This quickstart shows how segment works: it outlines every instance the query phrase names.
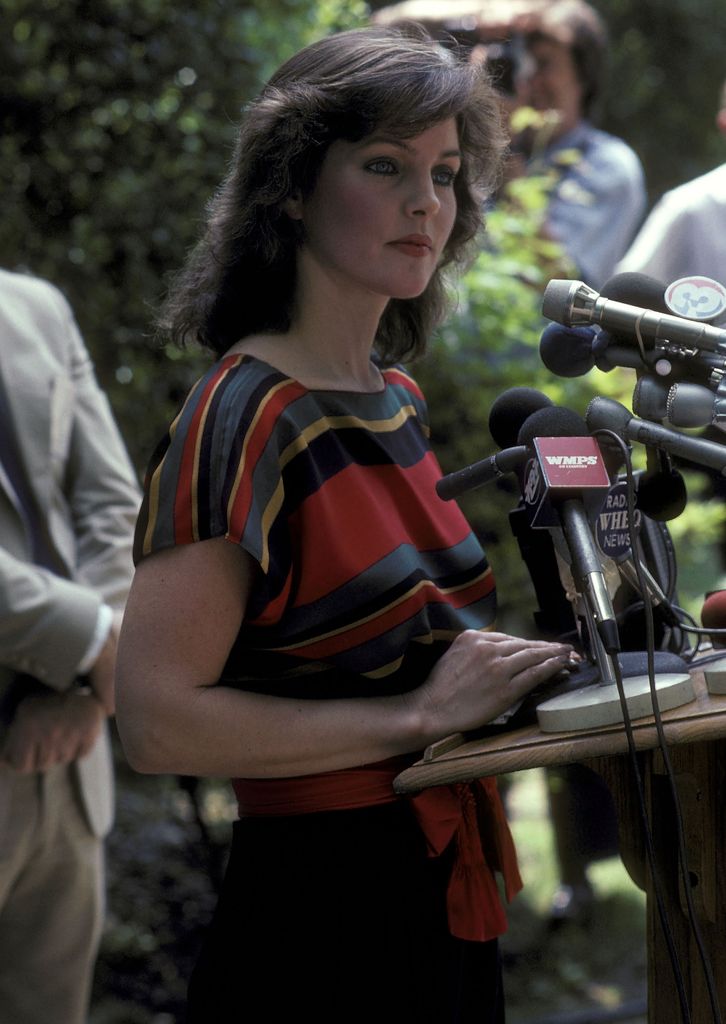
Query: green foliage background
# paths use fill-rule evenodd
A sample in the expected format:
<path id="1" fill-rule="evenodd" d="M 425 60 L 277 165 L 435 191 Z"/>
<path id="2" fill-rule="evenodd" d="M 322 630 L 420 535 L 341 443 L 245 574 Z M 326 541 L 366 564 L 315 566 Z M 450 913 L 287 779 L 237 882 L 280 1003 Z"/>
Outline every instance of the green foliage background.
<path id="1" fill-rule="evenodd" d="M 200 0 L 189 6 L 164 0 L 4 0 L 0 36 L 0 152 L 3 265 L 45 276 L 59 285 L 70 299 L 139 471 L 207 356 L 158 346 L 150 327 L 169 272 L 177 268 L 194 241 L 210 195 L 225 172 L 241 107 L 280 61 L 315 36 L 366 22 L 370 8 L 361 0 Z M 511 385 L 527 383 L 580 410 L 598 390 L 630 400 L 628 374 L 590 375 L 572 383 L 553 378 L 538 361 L 541 292 L 551 276 L 572 276 L 535 237 L 543 203 L 543 191 L 530 181 L 490 218 L 490 245 L 458 288 L 458 310 L 433 344 L 430 358 L 416 369 L 430 398 L 436 449 L 446 470 L 466 464 L 493 450 L 486 426 L 492 398 Z M 644 160 L 652 196 L 721 160 L 713 125 L 717 91 L 725 74 L 722 49 L 726 17 L 724 0 L 595 0 L 610 25 L 613 44 L 609 90 L 601 113 L 604 126 L 628 139 Z M 492 548 L 492 559 L 507 583 L 503 609 L 528 586 L 507 534 L 506 513 L 513 496 L 493 490 L 468 496 L 465 505 Z M 692 504 L 672 532 L 686 537 L 699 508 Z"/>
<path id="2" fill-rule="evenodd" d="M 354 0 L 253 0 L 249 2 L 198 0 L 188 6 L 167 0 L 5 0 L 0 31 L 2 215 L 2 263 L 9 268 L 27 269 L 60 285 L 72 303 L 137 465 L 142 468 L 157 438 L 198 369 L 201 357 L 158 348 L 152 338 L 151 319 L 164 289 L 164 276 L 179 266 L 197 234 L 206 203 L 226 170 L 242 105 L 279 62 L 314 37 L 364 19 L 365 7 Z"/>

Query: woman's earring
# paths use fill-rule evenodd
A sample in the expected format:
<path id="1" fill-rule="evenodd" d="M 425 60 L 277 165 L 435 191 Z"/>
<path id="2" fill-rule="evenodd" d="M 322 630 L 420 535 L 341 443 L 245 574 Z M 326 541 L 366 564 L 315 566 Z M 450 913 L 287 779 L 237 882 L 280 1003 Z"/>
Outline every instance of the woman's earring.
<path id="1" fill-rule="evenodd" d="M 285 199 L 282 205 L 282 208 L 292 220 L 302 220 L 302 197 L 300 192 L 296 191 Z"/>

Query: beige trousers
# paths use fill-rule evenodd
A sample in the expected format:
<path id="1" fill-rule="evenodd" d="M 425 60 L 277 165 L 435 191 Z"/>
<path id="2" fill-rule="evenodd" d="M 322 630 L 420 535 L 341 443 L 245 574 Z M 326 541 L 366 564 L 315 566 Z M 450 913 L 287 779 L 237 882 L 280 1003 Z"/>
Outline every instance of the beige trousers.
<path id="1" fill-rule="evenodd" d="M 61 766 L 39 774 L 20 775 L 0 766 L 0 1024 L 82 1024 L 86 1021 L 92 975 L 102 927 L 104 906 L 103 843 L 91 833 L 82 813 L 70 769 Z"/>

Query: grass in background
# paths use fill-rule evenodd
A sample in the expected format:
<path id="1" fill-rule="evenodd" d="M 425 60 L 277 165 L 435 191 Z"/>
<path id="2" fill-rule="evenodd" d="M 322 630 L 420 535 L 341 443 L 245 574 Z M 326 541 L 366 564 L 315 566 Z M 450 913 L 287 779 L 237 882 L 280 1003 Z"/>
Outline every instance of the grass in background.
<path id="1" fill-rule="evenodd" d="M 566 1015 L 589 1010 L 602 1012 L 645 1000 L 647 980 L 645 921 L 645 895 L 635 886 L 618 857 L 592 863 L 588 873 L 597 897 L 589 924 L 568 923 L 553 931 L 548 926 L 549 903 L 558 880 L 543 770 L 535 769 L 510 775 L 506 796 L 508 814 L 517 846 L 525 888 L 509 908 L 510 929 L 501 942 L 504 956 L 508 1024 L 537 1024 L 558 1014 Z"/>

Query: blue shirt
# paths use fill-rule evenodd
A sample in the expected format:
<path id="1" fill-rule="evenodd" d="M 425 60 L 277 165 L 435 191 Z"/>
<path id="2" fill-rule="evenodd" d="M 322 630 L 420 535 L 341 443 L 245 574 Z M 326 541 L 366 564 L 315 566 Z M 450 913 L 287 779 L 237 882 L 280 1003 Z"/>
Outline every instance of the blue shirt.
<path id="1" fill-rule="evenodd" d="M 643 169 L 637 155 L 624 141 L 594 127 L 589 122 L 583 121 L 552 144 L 528 166 L 528 173 L 537 173 L 545 169 L 562 168 L 562 174 L 554 187 L 547 215 L 547 226 L 550 234 L 560 242 L 583 280 L 592 287 L 599 289 L 608 279 L 636 233 L 646 209 L 646 193 Z M 574 150 L 581 156 L 571 163 L 568 157 Z"/>

